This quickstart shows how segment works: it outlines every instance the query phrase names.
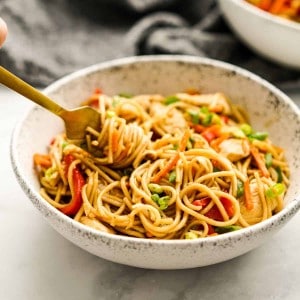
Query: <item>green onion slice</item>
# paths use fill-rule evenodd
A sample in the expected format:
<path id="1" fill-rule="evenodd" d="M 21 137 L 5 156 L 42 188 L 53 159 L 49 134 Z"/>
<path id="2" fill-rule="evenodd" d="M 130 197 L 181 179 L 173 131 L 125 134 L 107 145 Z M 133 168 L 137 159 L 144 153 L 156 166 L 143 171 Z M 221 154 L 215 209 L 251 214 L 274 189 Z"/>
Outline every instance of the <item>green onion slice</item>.
<path id="1" fill-rule="evenodd" d="M 285 185 L 281 183 L 277 183 L 272 186 L 273 187 L 268 188 L 265 192 L 265 196 L 269 199 L 275 198 L 275 197 L 279 196 L 285 192 Z"/>

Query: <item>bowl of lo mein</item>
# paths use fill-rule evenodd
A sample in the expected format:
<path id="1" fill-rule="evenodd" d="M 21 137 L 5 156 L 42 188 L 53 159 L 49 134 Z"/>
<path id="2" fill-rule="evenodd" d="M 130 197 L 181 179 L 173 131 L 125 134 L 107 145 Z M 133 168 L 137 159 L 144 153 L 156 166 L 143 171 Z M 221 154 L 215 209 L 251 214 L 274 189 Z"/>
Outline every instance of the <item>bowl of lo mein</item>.
<path id="1" fill-rule="evenodd" d="M 288 0 L 284 1 L 280 0 L 229 0 L 218 0 L 221 11 L 228 24 L 244 44 L 252 50 L 270 61 L 280 65 L 298 70 L 300 69 L 300 61 L 298 51 L 300 44 L 300 2 L 297 0 Z"/>
<path id="2" fill-rule="evenodd" d="M 98 110 L 101 116 L 100 128 L 86 128 L 86 138 L 76 143 L 67 139 L 62 121 L 39 106 L 33 107 L 17 125 L 12 136 L 11 151 L 11 160 L 17 179 L 27 196 L 54 229 L 75 244 L 93 254 L 108 260 L 133 266 L 158 269 L 178 269 L 198 267 L 218 263 L 246 253 L 265 242 L 294 216 L 300 207 L 299 192 L 300 113 L 298 108 L 286 95 L 264 80 L 249 72 L 225 63 L 203 58 L 172 56 L 150 56 L 126 58 L 91 66 L 62 78 L 45 89 L 45 93 L 64 106 L 70 108 L 86 105 Z"/>

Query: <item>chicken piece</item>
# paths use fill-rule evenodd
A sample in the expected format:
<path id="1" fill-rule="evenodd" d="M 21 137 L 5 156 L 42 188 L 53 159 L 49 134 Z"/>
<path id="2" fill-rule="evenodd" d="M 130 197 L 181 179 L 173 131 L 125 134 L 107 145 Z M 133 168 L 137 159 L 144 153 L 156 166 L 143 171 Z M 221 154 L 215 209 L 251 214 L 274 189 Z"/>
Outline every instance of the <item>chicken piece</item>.
<path id="1" fill-rule="evenodd" d="M 182 113 L 175 108 L 168 106 L 166 106 L 160 103 L 153 103 L 150 109 L 150 113 L 151 117 L 155 120 L 153 126 L 155 130 L 158 133 L 162 136 L 167 133 L 171 134 L 175 134 L 177 131 L 181 132 L 187 127 L 187 123 Z"/>
<path id="2" fill-rule="evenodd" d="M 249 187 L 250 189 L 251 201 L 253 204 L 253 208 L 250 210 L 246 208 L 243 198 L 240 204 L 241 213 L 246 222 L 250 224 L 250 225 L 255 224 L 261 221 L 263 217 L 263 216 L 266 212 L 263 211 L 263 204 L 259 194 L 258 185 L 256 181 L 257 180 L 251 180 Z M 270 199 L 266 199 L 267 207 L 267 211 L 268 209 L 267 215 L 264 216 L 266 217 L 270 217 L 271 215 L 270 214 L 277 209 L 279 204 L 277 198 L 275 197 Z M 264 189 L 268 189 L 269 187 L 268 185 L 264 184 Z"/>
<path id="3" fill-rule="evenodd" d="M 200 94 L 192 95 L 185 93 L 179 93 L 175 95 L 175 96 L 187 103 L 194 105 L 198 107 L 206 106 L 208 107 L 210 111 L 212 111 L 225 114 L 227 115 L 231 114 L 231 107 L 227 99 L 224 94 L 220 93 L 210 94 Z"/>
<path id="4" fill-rule="evenodd" d="M 115 234 L 115 231 L 111 228 L 104 225 L 98 220 L 96 219 L 92 219 L 88 217 L 84 216 L 83 215 L 80 219 L 80 222 L 83 224 L 93 228 L 97 230 L 109 233 Z"/>
<path id="5" fill-rule="evenodd" d="M 158 102 L 162 102 L 165 97 L 161 95 L 157 94 L 148 94 L 150 95 L 144 94 L 146 95 L 138 95 L 133 97 L 132 100 L 136 102 L 141 106 L 147 111 L 149 110 L 153 103 Z"/>
<path id="6" fill-rule="evenodd" d="M 235 162 L 239 160 L 248 156 L 249 156 L 250 152 L 250 147 L 249 142 L 245 139 L 241 139 L 231 138 L 221 142 L 219 145 L 219 153 L 228 158 L 231 162 Z"/>

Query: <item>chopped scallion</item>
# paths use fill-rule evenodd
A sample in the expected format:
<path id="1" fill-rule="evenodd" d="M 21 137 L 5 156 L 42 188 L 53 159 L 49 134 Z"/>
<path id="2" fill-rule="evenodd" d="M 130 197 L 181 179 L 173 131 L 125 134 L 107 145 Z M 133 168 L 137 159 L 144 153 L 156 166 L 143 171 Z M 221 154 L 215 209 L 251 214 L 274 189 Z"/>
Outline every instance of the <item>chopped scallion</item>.
<path id="1" fill-rule="evenodd" d="M 205 114 L 209 114 L 210 112 L 208 108 L 209 107 L 204 106 L 200 108 L 200 112 Z"/>
<path id="2" fill-rule="evenodd" d="M 195 124 L 199 124 L 200 122 L 200 118 L 199 113 L 194 111 L 190 111 L 189 114 L 191 118 L 192 123 Z"/>
<path id="3" fill-rule="evenodd" d="M 211 123 L 216 124 L 221 124 L 221 120 L 220 116 L 215 113 L 212 113 L 212 119 Z"/>
<path id="4" fill-rule="evenodd" d="M 114 98 L 113 96 L 112 107 L 115 108 L 120 102 L 120 97 L 119 96 L 115 96 Z"/>
<path id="5" fill-rule="evenodd" d="M 131 98 L 134 96 L 132 94 L 126 93 L 121 93 L 117 96 L 119 96 L 123 98 Z"/>
<path id="6" fill-rule="evenodd" d="M 273 162 L 273 158 L 271 153 L 269 152 L 268 151 L 265 155 L 265 164 L 267 168 L 270 168 L 272 166 Z"/>
<path id="7" fill-rule="evenodd" d="M 163 193 L 163 188 L 159 185 L 154 183 L 150 183 L 149 182 L 148 187 L 151 192 L 152 193 L 159 194 Z"/>
<path id="8" fill-rule="evenodd" d="M 175 96 L 169 96 L 165 98 L 163 103 L 166 105 L 169 105 L 177 102 L 181 100 L 177 97 Z"/>
<path id="9" fill-rule="evenodd" d="M 251 139 L 254 139 L 262 141 L 266 139 L 268 137 L 268 133 L 266 132 L 255 132 L 250 134 L 247 136 Z"/>
<path id="10" fill-rule="evenodd" d="M 246 136 L 250 135 L 253 131 L 251 126 L 249 124 L 245 123 L 241 125 L 240 128 L 244 133 Z"/>
<path id="11" fill-rule="evenodd" d="M 45 171 L 45 176 L 47 179 L 51 179 L 56 171 L 57 171 L 57 168 L 53 166 L 49 168 Z"/>
<path id="12" fill-rule="evenodd" d="M 282 171 L 280 167 L 278 165 L 276 168 L 277 176 L 278 174 L 277 182 L 280 183 L 283 181 Z"/>
<path id="13" fill-rule="evenodd" d="M 285 192 L 285 185 L 281 183 L 276 183 L 276 184 L 266 190 L 265 193 L 266 197 L 270 199 L 279 196 Z"/>
<path id="14" fill-rule="evenodd" d="M 157 203 L 160 197 L 158 194 L 152 194 L 151 197 L 152 200 Z"/>
<path id="15" fill-rule="evenodd" d="M 187 239 L 197 239 L 198 237 L 198 235 L 194 232 L 188 231 L 190 232 L 186 232 L 184 236 L 186 240 Z"/>
<path id="16" fill-rule="evenodd" d="M 209 113 L 205 115 L 201 123 L 202 123 L 202 125 L 206 126 L 211 125 L 213 117 L 213 114 Z"/>
<path id="17" fill-rule="evenodd" d="M 237 183 L 237 198 L 241 197 L 244 193 L 244 183 L 240 180 L 238 178 Z"/>
<path id="18" fill-rule="evenodd" d="M 236 127 L 233 127 L 231 131 L 232 135 L 236 138 L 240 138 L 241 139 L 246 137 L 245 133 L 240 129 Z"/>
<path id="19" fill-rule="evenodd" d="M 172 171 L 169 175 L 168 181 L 171 183 L 175 183 L 176 179 L 176 171 Z"/>
<path id="20" fill-rule="evenodd" d="M 221 234 L 234 231 L 239 230 L 243 227 L 241 227 L 236 225 L 228 225 L 230 226 L 219 227 L 215 227 L 215 231 L 220 234 Z"/>
<path id="21" fill-rule="evenodd" d="M 111 118 L 117 115 L 116 114 L 114 111 L 108 110 L 106 112 L 106 116 L 107 118 Z"/>
<path id="22" fill-rule="evenodd" d="M 165 210 L 168 206 L 170 198 L 170 196 L 166 196 L 160 197 L 161 196 L 157 194 L 153 194 L 151 197 L 152 200 L 158 204 L 161 210 Z"/>
<path id="23" fill-rule="evenodd" d="M 67 141 L 63 141 L 62 144 L 62 149 L 64 149 L 69 143 Z"/>
<path id="24" fill-rule="evenodd" d="M 222 170 L 217 167 L 213 166 L 213 172 L 220 172 Z"/>

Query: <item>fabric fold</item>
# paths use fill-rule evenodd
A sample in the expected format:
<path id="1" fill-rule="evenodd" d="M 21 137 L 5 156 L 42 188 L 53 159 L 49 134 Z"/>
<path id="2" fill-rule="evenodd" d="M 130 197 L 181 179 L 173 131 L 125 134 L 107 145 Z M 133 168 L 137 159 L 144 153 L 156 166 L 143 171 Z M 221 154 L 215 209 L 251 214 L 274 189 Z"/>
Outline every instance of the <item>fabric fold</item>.
<path id="1" fill-rule="evenodd" d="M 181 54 L 212 58 L 231 63 L 247 69 L 261 76 L 282 89 L 300 88 L 300 71 L 290 69 L 271 62 L 251 51 L 231 32 L 223 18 L 215 0 L 85 0 L 27 0 L 25 6 L 22 0 L 1 0 L 0 5 L 0 16 L 7 22 L 9 31 L 8 38 L 0 52 L 0 63 L 32 84 L 42 87 L 64 75 L 87 66 L 116 58 L 135 55 L 160 54 Z"/>

